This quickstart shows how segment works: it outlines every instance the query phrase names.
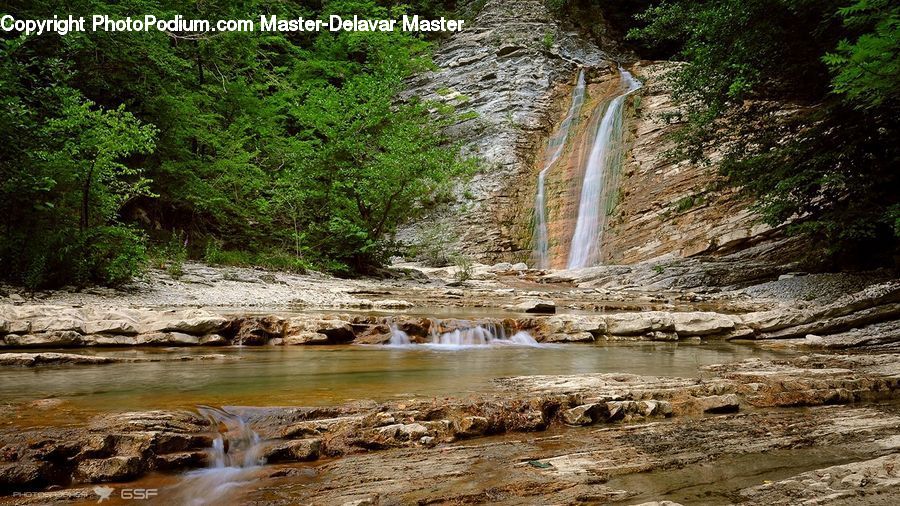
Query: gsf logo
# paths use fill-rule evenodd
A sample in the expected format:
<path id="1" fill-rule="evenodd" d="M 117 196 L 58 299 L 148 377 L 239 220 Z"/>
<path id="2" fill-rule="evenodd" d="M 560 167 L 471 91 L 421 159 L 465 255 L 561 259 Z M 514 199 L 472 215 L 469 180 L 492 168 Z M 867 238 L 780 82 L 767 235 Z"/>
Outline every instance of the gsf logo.
<path id="1" fill-rule="evenodd" d="M 128 500 L 132 499 L 139 500 L 144 500 L 158 495 L 158 489 L 152 488 L 135 488 L 133 489 L 122 489 L 120 495 L 122 499 Z"/>

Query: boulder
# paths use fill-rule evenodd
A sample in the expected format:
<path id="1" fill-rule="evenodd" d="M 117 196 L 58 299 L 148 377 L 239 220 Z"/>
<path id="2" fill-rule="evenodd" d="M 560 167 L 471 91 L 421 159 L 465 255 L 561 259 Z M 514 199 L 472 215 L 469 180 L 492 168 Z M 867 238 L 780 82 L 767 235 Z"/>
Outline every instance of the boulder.
<path id="1" fill-rule="evenodd" d="M 740 407 L 740 401 L 737 395 L 733 394 L 729 394 L 725 395 L 722 395 L 703 397 L 696 399 L 701 410 L 705 413 L 730 413 L 739 411 Z"/>
<path id="2" fill-rule="evenodd" d="M 387 300 L 379 300 L 373 302 L 373 309 L 406 309 L 410 308 L 414 306 L 414 304 L 404 300 L 385 299 Z"/>
<path id="3" fill-rule="evenodd" d="M 468 437 L 483 435 L 487 430 L 489 426 L 489 423 L 487 418 L 479 416 L 468 416 L 459 420 L 456 424 L 456 431 L 459 436 Z"/>
<path id="4" fill-rule="evenodd" d="M 505 306 L 504 308 L 511 311 L 523 313 L 538 314 L 552 314 L 556 313 L 556 306 L 554 301 L 547 299 L 528 299 L 518 302 L 517 304 Z"/>
<path id="5" fill-rule="evenodd" d="M 542 342 L 589 342 L 594 341 L 596 336 L 606 333 L 606 323 L 603 316 L 583 315 L 557 315 L 542 320 L 538 324 L 539 334 L 545 336 Z"/>
<path id="6" fill-rule="evenodd" d="M 582 405 L 563 411 L 562 416 L 564 423 L 578 426 L 589 425 L 605 419 L 609 416 L 609 411 L 606 403 L 592 403 Z"/>
<path id="7" fill-rule="evenodd" d="M 329 339 L 327 335 L 314 332 L 304 331 L 296 334 L 286 336 L 283 340 L 283 345 L 296 345 L 319 344 L 329 344 Z"/>
<path id="8" fill-rule="evenodd" d="M 199 344 L 205 346 L 225 346 L 231 343 L 223 336 L 219 334 L 209 334 L 204 336 L 199 339 Z"/>
<path id="9" fill-rule="evenodd" d="M 267 448 L 264 452 L 264 457 L 269 463 L 311 461 L 318 459 L 321 449 L 321 439 L 300 439 L 281 442 Z"/>
<path id="10" fill-rule="evenodd" d="M 284 335 L 285 344 L 341 344 L 351 342 L 355 337 L 352 325 L 346 321 L 338 319 L 331 319 L 311 318 L 306 316 L 292 318 L 286 323 Z M 318 337 L 313 334 L 318 334 L 325 337 Z"/>
<path id="11" fill-rule="evenodd" d="M 137 326 L 132 322 L 125 320 L 93 320 L 84 322 L 82 327 L 85 334 L 107 334 L 130 335 L 134 335 L 139 333 Z"/>
<path id="12" fill-rule="evenodd" d="M 48 348 L 71 347 L 82 345 L 84 341 L 82 335 L 74 331 L 54 331 L 50 332 L 23 335 L 13 334 L 8 334 L 2 338 L 2 345 L 7 347 L 36 348 L 44 347 Z"/>
<path id="13" fill-rule="evenodd" d="M 98 459 L 89 459 L 81 461 L 78 465 L 75 474 L 75 481 L 83 483 L 95 483 L 117 481 L 124 481 L 138 476 L 142 470 L 141 460 L 139 456 L 115 456 L 113 457 Z"/>
<path id="14" fill-rule="evenodd" d="M 178 332 L 197 335 L 202 335 L 219 332 L 225 328 L 230 321 L 222 316 L 210 313 L 197 311 L 199 312 L 187 312 L 171 316 L 167 315 L 163 315 L 157 320 L 151 321 L 145 324 L 143 332 Z M 158 318 L 161 315 L 151 315 Z"/>
<path id="15" fill-rule="evenodd" d="M 672 314 L 674 321 L 674 328 L 679 337 L 700 336 L 723 334 L 732 331 L 735 327 L 735 322 L 727 316 L 712 312 L 677 312 Z"/>
<path id="16" fill-rule="evenodd" d="M 642 335 L 652 332 L 675 332 L 675 324 L 674 319 L 671 313 L 656 311 L 649 311 L 647 312 L 610 314 L 606 316 L 607 331 L 610 335 L 617 336 L 629 336 Z"/>

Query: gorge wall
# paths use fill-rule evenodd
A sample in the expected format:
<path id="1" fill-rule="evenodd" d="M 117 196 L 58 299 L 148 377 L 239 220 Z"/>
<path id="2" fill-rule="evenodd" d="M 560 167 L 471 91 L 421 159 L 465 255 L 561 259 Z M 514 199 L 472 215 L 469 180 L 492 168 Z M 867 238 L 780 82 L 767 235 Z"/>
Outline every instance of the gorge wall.
<path id="1" fill-rule="evenodd" d="M 489 0 L 471 24 L 439 46 L 434 57 L 438 69 L 411 80 L 408 94 L 454 106 L 461 119 L 448 133 L 462 142 L 464 154 L 480 158 L 481 168 L 473 178 L 455 188 L 454 201 L 435 210 L 430 217 L 400 230 L 397 238 L 409 244 L 421 243 L 427 234 L 441 230 L 448 247 L 483 263 L 532 261 L 536 180 L 545 160 L 547 140 L 567 114 L 579 69 L 586 68 L 587 92 L 559 161 L 547 175 L 545 192 L 551 268 L 564 268 L 577 212 L 584 161 L 603 103 L 618 91 L 620 82 L 614 59 L 623 49 L 604 39 L 602 48 L 553 17 L 541 0 Z M 600 254 L 602 263 L 632 263 L 664 256 L 680 257 L 731 251 L 756 242 L 772 231 L 756 222 L 745 199 L 721 183 L 714 167 L 670 162 L 663 155 L 673 145 L 666 135 L 678 126 L 667 122 L 664 115 L 674 109 L 670 94 L 660 78 L 668 63 L 641 62 L 626 66 L 646 85 L 627 100 L 625 111 L 625 158 L 616 187 L 605 189 L 610 203 Z"/>
<path id="2" fill-rule="evenodd" d="M 453 105 L 463 121 L 450 128 L 450 135 L 462 142 L 464 153 L 481 159 L 481 169 L 472 179 L 455 189 L 455 201 L 435 211 L 431 217 L 398 232 L 398 239 L 416 245 L 428 231 L 445 228 L 451 231 L 447 246 L 483 262 L 526 261 L 530 254 L 536 171 L 534 167 L 548 133 L 565 113 L 565 100 L 574 84 L 579 66 L 604 66 L 606 57 L 601 49 L 573 31 L 567 31 L 554 19 L 542 0 L 488 0 L 474 21 L 439 47 L 433 56 L 438 70 L 420 75 L 410 83 L 408 94 Z"/>

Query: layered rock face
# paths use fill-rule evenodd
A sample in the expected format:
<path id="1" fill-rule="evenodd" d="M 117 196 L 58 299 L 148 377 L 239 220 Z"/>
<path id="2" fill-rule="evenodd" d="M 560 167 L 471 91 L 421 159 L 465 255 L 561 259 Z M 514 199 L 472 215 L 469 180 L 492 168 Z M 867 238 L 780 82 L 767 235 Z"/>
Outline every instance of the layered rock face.
<path id="1" fill-rule="evenodd" d="M 434 229 L 438 223 L 447 224 L 454 232 L 456 244 L 448 246 L 485 261 L 523 261 L 529 258 L 536 175 L 535 164 L 547 135 L 565 114 L 566 103 L 580 66 L 598 67 L 607 65 L 606 58 L 600 48 L 573 32 L 566 32 L 551 15 L 542 0 L 489 0 L 471 25 L 438 48 L 434 57 L 439 70 L 421 75 L 411 82 L 408 94 L 453 105 L 463 120 L 448 132 L 463 143 L 464 154 L 478 157 L 482 163 L 480 170 L 470 181 L 456 189 L 456 201 L 427 220 L 412 225 L 398 234 L 400 239 L 413 244 L 422 241 L 423 232 Z"/>
<path id="2" fill-rule="evenodd" d="M 673 147 L 673 141 L 668 136 L 679 126 L 666 121 L 666 114 L 675 110 L 669 90 L 662 81 L 663 73 L 673 64 L 648 62 L 633 66 L 634 73 L 647 81 L 635 98 L 633 114 L 628 120 L 631 133 L 628 140 L 629 149 L 619 187 L 620 199 L 609 221 L 602 245 L 602 263 L 628 264 L 668 255 L 678 257 L 729 252 L 755 243 L 772 233 L 771 228 L 757 221 L 750 208 L 750 202 L 725 186 L 715 167 L 668 160 L 665 153 Z M 714 161 L 719 157 L 713 152 L 709 157 Z"/>
<path id="3" fill-rule="evenodd" d="M 593 121 L 617 83 L 614 64 L 602 50 L 580 34 L 564 30 L 540 0 L 495 0 L 487 2 L 474 22 L 436 50 L 435 61 L 440 70 L 415 77 L 407 94 L 454 105 L 462 120 L 447 132 L 463 143 L 463 152 L 481 159 L 480 172 L 455 190 L 455 201 L 425 220 L 399 231 L 399 239 L 411 244 L 421 243 L 429 231 L 448 229 L 447 247 L 485 262 L 527 261 L 532 257 L 536 184 L 548 138 L 565 116 L 578 70 L 587 67 L 588 93 L 560 160 L 547 176 L 546 203 L 551 267 L 563 269 L 577 209 L 585 153 L 591 142 Z M 713 166 L 668 161 L 665 154 L 673 145 L 668 136 L 679 126 L 664 119 L 675 107 L 661 77 L 669 63 L 643 62 L 628 67 L 646 85 L 626 102 L 625 164 L 616 187 L 605 190 L 611 210 L 601 244 L 601 263 L 625 265 L 666 255 L 681 257 L 734 251 L 768 237 L 773 231 L 756 220 L 747 200 L 723 185 Z"/>

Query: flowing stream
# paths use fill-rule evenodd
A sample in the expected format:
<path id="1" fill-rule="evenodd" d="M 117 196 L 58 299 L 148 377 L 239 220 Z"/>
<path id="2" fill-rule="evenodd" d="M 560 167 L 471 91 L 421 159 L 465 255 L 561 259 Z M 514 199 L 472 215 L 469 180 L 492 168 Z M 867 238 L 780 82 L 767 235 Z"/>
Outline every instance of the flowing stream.
<path id="1" fill-rule="evenodd" d="M 224 504 L 230 493 L 253 481 L 261 465 L 265 463 L 262 457 L 262 443 L 257 433 L 250 429 L 241 417 L 223 410 L 200 405 L 197 410 L 219 428 L 219 434 L 213 441 L 209 468 L 186 472 L 183 479 L 172 491 L 177 503 L 193 506 Z"/>
<path id="2" fill-rule="evenodd" d="M 536 267 L 543 269 L 549 268 L 549 235 L 547 223 L 545 188 L 546 176 L 562 154 L 571 126 L 574 122 L 575 118 L 583 103 L 585 90 L 585 79 L 584 70 L 580 70 L 576 85 L 572 93 L 571 104 L 565 117 L 554 134 L 548 139 L 547 152 L 543 168 L 538 175 L 535 205 L 535 247 L 534 254 Z"/>
<path id="3" fill-rule="evenodd" d="M 483 347 L 505 345 L 512 345 L 538 347 L 542 347 L 528 332 L 522 331 L 508 333 L 504 326 L 495 323 L 473 324 L 446 332 L 439 332 L 441 324 L 440 320 L 436 320 L 431 326 L 431 333 L 429 337 L 429 342 L 422 344 L 414 344 L 408 334 L 400 329 L 394 324 L 389 324 L 391 335 L 388 345 L 394 347 L 427 347 L 439 349 L 463 349 L 471 347 Z"/>
<path id="4" fill-rule="evenodd" d="M 605 185 L 620 168 L 623 160 L 624 151 L 623 146 L 624 103 L 627 96 L 642 86 L 628 71 L 620 68 L 621 80 L 626 90 L 610 100 L 601 120 L 585 167 L 575 230 L 572 238 L 567 266 L 568 269 L 580 268 L 595 265 L 599 258 L 601 236 L 608 210 L 602 204 Z"/>

